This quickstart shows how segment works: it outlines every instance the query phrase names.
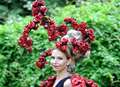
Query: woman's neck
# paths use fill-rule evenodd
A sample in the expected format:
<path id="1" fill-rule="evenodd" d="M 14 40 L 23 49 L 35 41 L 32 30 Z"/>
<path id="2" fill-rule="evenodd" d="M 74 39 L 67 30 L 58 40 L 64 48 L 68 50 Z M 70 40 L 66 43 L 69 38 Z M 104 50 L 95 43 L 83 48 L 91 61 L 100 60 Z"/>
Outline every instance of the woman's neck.
<path id="1" fill-rule="evenodd" d="M 60 72 L 58 72 L 56 73 L 57 77 L 56 79 L 62 79 L 66 77 L 71 76 L 71 73 L 67 72 L 69 71 L 64 70 Z"/>

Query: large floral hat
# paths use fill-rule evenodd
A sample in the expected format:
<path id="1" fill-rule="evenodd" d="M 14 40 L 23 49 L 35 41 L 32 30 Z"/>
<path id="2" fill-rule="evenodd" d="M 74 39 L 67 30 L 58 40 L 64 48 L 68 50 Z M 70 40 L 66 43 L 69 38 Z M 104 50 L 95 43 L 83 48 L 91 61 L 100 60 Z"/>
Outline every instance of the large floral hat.
<path id="1" fill-rule="evenodd" d="M 24 27 L 24 30 L 20 38 L 19 37 L 18 43 L 20 46 L 24 48 L 30 52 L 32 52 L 32 38 L 29 37 L 29 34 L 32 29 L 35 30 L 37 30 L 39 26 L 42 26 L 47 30 L 48 36 L 49 41 L 56 41 L 55 44 L 56 48 L 57 48 L 66 54 L 67 54 L 67 58 L 71 58 L 71 55 L 68 54 L 69 52 L 73 54 L 72 55 L 80 54 L 85 55 L 85 54 L 89 49 L 90 51 L 90 44 L 95 38 L 94 34 L 94 30 L 90 28 L 87 27 L 87 23 L 85 22 L 78 23 L 74 18 L 68 17 L 64 18 L 64 23 L 60 24 L 62 25 L 57 25 L 54 20 L 53 20 L 48 16 L 46 14 L 48 10 L 46 6 L 45 5 L 45 1 L 43 0 L 35 0 L 32 5 L 32 16 L 34 17 L 33 20 Z M 39 58 L 36 64 L 39 68 L 43 68 L 45 66 L 46 62 L 46 57 L 51 55 L 51 53 L 52 49 L 48 49 L 48 50 L 42 53 Z M 81 37 L 79 37 L 80 39 L 74 36 L 78 34 L 80 34 Z M 71 51 L 68 52 L 68 49 L 71 48 Z M 72 28 L 69 28 L 68 23 L 71 27 Z M 59 38 L 59 42 L 58 40 Z"/>

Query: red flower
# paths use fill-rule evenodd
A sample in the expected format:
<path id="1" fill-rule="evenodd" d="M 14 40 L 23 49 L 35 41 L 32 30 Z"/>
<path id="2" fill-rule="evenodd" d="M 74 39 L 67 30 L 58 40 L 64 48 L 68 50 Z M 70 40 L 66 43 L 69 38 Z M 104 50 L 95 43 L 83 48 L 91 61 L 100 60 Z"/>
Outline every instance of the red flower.
<path id="1" fill-rule="evenodd" d="M 27 25 L 24 29 L 23 34 L 23 36 L 28 37 L 29 33 L 31 29 L 27 28 Z"/>
<path id="2" fill-rule="evenodd" d="M 68 39 L 67 38 L 63 38 L 62 37 L 61 42 L 66 45 L 68 41 Z"/>
<path id="3" fill-rule="evenodd" d="M 26 27 L 30 29 L 32 29 L 36 27 L 36 25 L 34 21 L 31 21 Z"/>
<path id="4" fill-rule="evenodd" d="M 44 15 L 47 11 L 47 8 L 45 6 L 41 6 L 40 8 L 40 12 Z"/>
<path id="5" fill-rule="evenodd" d="M 75 75 L 73 77 L 72 75 L 71 84 L 72 82 L 72 87 L 86 87 L 86 85 L 84 79 L 82 77 Z"/>
<path id="6" fill-rule="evenodd" d="M 72 50 L 74 54 L 78 53 L 79 52 L 78 47 L 73 47 Z"/>
<path id="7" fill-rule="evenodd" d="M 77 44 L 77 42 L 76 38 L 71 38 L 70 41 L 72 43 L 73 47 Z"/>
<path id="8" fill-rule="evenodd" d="M 56 34 L 52 35 L 49 35 L 48 39 L 50 40 L 48 41 L 52 41 L 55 40 L 57 36 L 56 35 Z"/>
<path id="9" fill-rule="evenodd" d="M 52 51 L 51 49 L 50 49 L 46 51 L 46 55 L 50 56 Z"/>
<path id="10" fill-rule="evenodd" d="M 89 29 L 88 32 L 89 37 L 90 41 L 93 41 L 95 38 L 94 34 L 94 30 L 93 29 Z"/>
<path id="11" fill-rule="evenodd" d="M 82 40 L 79 44 L 80 48 L 79 46 L 80 50 L 80 52 L 84 54 L 88 51 L 87 50 L 91 49 L 90 48 L 89 44 L 87 42 L 83 41 Z"/>
<path id="12" fill-rule="evenodd" d="M 38 0 L 38 5 L 40 6 L 44 6 L 45 5 L 45 1 L 43 0 Z"/>
<path id="13" fill-rule="evenodd" d="M 29 37 L 27 37 L 27 41 L 26 42 L 28 47 L 32 46 L 32 42 L 33 43 L 31 38 Z"/>
<path id="14" fill-rule="evenodd" d="M 67 50 L 67 46 L 65 45 L 64 45 L 60 47 L 60 50 L 64 52 L 68 51 Z"/>
<path id="15" fill-rule="evenodd" d="M 27 47 L 28 48 L 26 48 L 28 52 L 29 50 L 30 54 L 32 51 L 32 47 Z"/>
<path id="16" fill-rule="evenodd" d="M 85 22 L 81 22 L 79 25 L 80 30 L 85 30 L 87 27 L 87 23 Z"/>
<path id="17" fill-rule="evenodd" d="M 86 79 L 85 81 L 87 82 L 85 83 L 91 87 L 98 87 L 98 85 L 92 80 L 90 80 Z"/>
<path id="18" fill-rule="evenodd" d="M 23 36 L 21 36 L 18 41 L 18 44 L 23 47 L 26 47 L 26 42 L 27 38 Z"/>
<path id="19" fill-rule="evenodd" d="M 56 47 L 59 48 L 61 47 L 62 43 L 60 42 L 56 42 Z"/>
<path id="20" fill-rule="evenodd" d="M 68 29 L 67 25 L 65 24 L 63 24 L 58 27 L 57 28 L 57 29 L 61 36 L 65 35 L 67 33 Z"/>
<path id="21" fill-rule="evenodd" d="M 64 18 L 64 22 L 70 23 L 75 22 L 75 19 L 68 17 L 66 18 Z"/>
<path id="22" fill-rule="evenodd" d="M 45 66 L 45 64 L 40 62 L 41 61 L 37 61 L 36 64 L 37 67 L 41 69 Z"/>
<path id="23" fill-rule="evenodd" d="M 76 31 L 79 27 L 78 23 L 76 22 L 73 22 L 71 25 Z"/>
<path id="24" fill-rule="evenodd" d="M 34 1 L 32 4 L 33 7 L 36 7 L 45 5 L 45 2 L 43 1 Z"/>
<path id="25" fill-rule="evenodd" d="M 38 15 L 40 11 L 39 8 L 40 7 L 33 7 L 32 10 L 32 15 L 34 16 Z"/>
<path id="26" fill-rule="evenodd" d="M 43 16 L 39 14 L 34 16 L 36 17 L 34 18 L 35 20 L 35 22 L 40 22 L 43 17 Z"/>
<path id="27" fill-rule="evenodd" d="M 39 62 L 44 63 L 45 63 L 46 59 L 45 61 L 45 57 L 41 56 L 40 55 Z"/>

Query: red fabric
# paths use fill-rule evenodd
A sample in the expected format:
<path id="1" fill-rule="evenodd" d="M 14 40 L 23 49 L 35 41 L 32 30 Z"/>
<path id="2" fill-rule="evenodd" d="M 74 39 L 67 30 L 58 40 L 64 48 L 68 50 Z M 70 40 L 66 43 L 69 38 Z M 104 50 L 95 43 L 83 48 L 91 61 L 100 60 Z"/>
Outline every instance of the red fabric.
<path id="1" fill-rule="evenodd" d="M 75 74 L 71 76 L 71 81 L 72 87 L 98 87 L 98 85 L 92 80 L 90 80 L 77 74 Z M 41 82 L 40 87 L 53 87 L 53 85 L 55 81 L 56 77 L 54 76 L 49 77 L 47 80 Z"/>

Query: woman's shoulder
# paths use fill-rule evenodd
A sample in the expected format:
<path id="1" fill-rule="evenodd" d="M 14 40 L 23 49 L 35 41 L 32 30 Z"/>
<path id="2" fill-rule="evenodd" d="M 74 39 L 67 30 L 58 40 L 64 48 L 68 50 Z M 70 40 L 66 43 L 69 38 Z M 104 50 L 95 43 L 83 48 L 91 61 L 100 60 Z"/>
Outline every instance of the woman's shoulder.
<path id="1" fill-rule="evenodd" d="M 86 86 L 91 87 L 98 87 L 98 85 L 92 80 L 88 79 L 85 77 L 81 76 L 78 74 L 73 74 L 71 77 L 71 81 L 72 87 L 88 87 Z"/>
<path id="2" fill-rule="evenodd" d="M 67 79 L 64 83 L 64 87 L 72 87 L 71 79 Z"/>

